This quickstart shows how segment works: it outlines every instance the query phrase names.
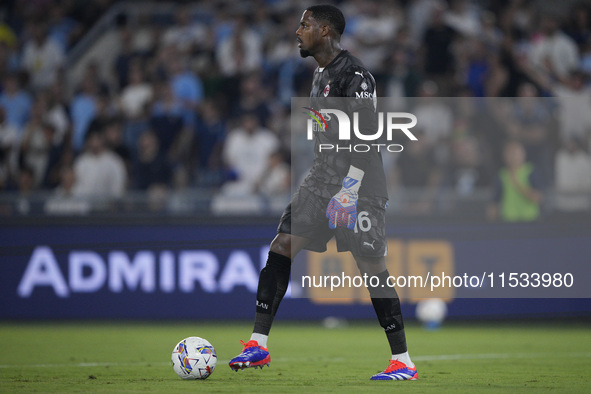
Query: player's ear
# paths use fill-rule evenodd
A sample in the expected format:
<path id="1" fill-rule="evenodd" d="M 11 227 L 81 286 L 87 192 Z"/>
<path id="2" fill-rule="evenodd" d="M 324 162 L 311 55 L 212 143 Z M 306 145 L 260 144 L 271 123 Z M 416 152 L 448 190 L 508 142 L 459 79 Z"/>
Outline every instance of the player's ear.
<path id="1" fill-rule="evenodd" d="M 329 25 L 325 25 L 327 24 L 321 26 L 321 36 L 324 37 L 328 36 L 329 35 L 331 30 Z"/>

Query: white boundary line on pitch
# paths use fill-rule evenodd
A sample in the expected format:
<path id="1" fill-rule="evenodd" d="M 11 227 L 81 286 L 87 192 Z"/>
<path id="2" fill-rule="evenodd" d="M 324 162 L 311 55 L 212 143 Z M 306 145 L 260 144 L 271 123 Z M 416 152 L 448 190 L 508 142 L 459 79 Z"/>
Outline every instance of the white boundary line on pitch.
<path id="1" fill-rule="evenodd" d="M 466 360 L 491 359 L 527 358 L 544 357 L 544 356 L 549 357 L 558 355 L 574 357 L 591 357 L 591 352 L 565 352 L 561 353 L 549 352 L 544 353 L 494 353 L 472 354 L 462 354 L 440 355 L 418 356 L 412 358 L 413 361 L 443 361 Z"/>
<path id="2" fill-rule="evenodd" d="M 493 353 L 471 354 L 428 355 L 412 357 L 413 361 L 421 362 L 422 361 L 442 361 L 499 359 L 524 358 L 549 357 L 559 355 L 573 357 L 591 357 L 591 352 L 568 352 L 562 353 L 547 352 L 543 353 Z M 0 365 L 0 369 L 21 368 L 44 368 L 67 367 L 105 367 L 128 366 L 159 366 L 170 365 L 170 362 L 128 362 L 124 363 L 114 362 L 86 362 L 82 363 L 40 364 L 12 365 L 7 364 Z M 339 362 L 345 360 L 344 358 L 303 357 L 305 358 L 276 358 L 272 360 L 280 362 L 298 360 L 303 361 L 307 360 L 312 361 L 326 361 Z M 230 360 L 217 360 L 224 365 Z"/>
<path id="3" fill-rule="evenodd" d="M 157 366 L 170 365 L 170 362 L 129 362 L 125 363 L 115 362 L 88 362 L 84 363 L 76 363 L 68 364 L 70 363 L 48 364 L 38 364 L 16 365 L 0 365 L 0 369 L 21 368 L 45 368 L 68 367 L 105 367 L 128 366 Z"/>

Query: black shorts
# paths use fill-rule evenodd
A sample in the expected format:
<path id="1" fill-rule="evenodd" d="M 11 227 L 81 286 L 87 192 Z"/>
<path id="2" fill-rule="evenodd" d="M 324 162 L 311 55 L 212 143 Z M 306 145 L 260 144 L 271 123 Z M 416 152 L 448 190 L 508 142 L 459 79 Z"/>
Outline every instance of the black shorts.
<path id="1" fill-rule="evenodd" d="M 378 257 L 386 256 L 387 246 L 385 224 L 385 212 L 387 199 L 380 197 L 360 197 L 357 206 L 357 221 L 354 231 L 345 228 L 329 229 L 326 209 L 330 200 L 316 195 L 304 187 L 300 187 L 294 194 L 289 204 L 284 211 L 277 230 L 278 233 L 285 233 L 306 238 L 310 241 L 304 248 L 311 251 L 320 252 L 326 251 L 326 243 L 335 236 L 337 244 L 338 252 L 350 251 L 355 256 Z"/>

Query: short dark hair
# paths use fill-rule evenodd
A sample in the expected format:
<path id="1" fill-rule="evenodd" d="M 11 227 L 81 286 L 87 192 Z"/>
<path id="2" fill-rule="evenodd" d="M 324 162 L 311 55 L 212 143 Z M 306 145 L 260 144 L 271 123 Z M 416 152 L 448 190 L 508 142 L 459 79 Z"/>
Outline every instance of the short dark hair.
<path id="1" fill-rule="evenodd" d="M 311 12 L 313 17 L 318 21 L 326 22 L 330 25 L 332 29 L 340 35 L 342 35 L 345 29 L 345 19 L 343 13 L 336 7 L 332 5 L 315 5 L 307 8 L 306 10 Z"/>

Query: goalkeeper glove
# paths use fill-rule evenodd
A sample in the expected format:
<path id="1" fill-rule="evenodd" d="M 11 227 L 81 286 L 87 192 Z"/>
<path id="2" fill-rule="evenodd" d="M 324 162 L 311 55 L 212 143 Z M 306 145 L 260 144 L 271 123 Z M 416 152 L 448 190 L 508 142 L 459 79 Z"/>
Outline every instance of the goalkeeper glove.
<path id="1" fill-rule="evenodd" d="M 331 198 L 326 211 L 326 216 L 328 219 L 329 228 L 334 229 L 338 227 L 347 228 L 352 230 L 355 226 L 357 218 L 357 210 L 358 192 L 365 172 L 353 166 L 350 166 L 349 172 L 343 180 L 343 185 L 340 191 Z"/>

